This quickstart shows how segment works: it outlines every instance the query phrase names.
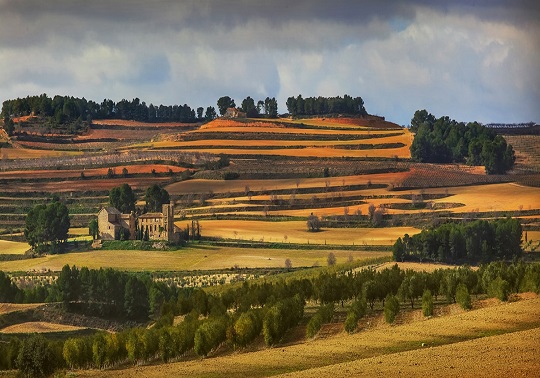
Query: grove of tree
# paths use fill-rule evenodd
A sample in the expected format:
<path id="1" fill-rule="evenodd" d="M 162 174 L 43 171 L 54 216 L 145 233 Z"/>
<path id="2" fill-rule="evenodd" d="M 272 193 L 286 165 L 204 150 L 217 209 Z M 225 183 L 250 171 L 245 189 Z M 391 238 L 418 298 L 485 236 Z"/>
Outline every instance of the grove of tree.
<path id="1" fill-rule="evenodd" d="M 466 163 L 470 165 L 484 165 L 488 174 L 502 174 L 511 169 L 515 161 L 514 151 L 511 145 L 507 144 L 504 138 L 492 130 L 476 122 L 464 123 L 453 120 L 446 116 L 437 119 L 425 110 L 417 110 L 411 121 L 411 131 L 416 134 L 410 149 L 412 159 L 422 162 L 435 163 Z"/>

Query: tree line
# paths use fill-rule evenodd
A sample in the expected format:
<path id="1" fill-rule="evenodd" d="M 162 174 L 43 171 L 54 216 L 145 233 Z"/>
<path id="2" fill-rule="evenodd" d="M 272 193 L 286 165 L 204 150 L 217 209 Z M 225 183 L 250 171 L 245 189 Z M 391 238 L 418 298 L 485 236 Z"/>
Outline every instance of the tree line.
<path id="1" fill-rule="evenodd" d="M 506 301 L 511 293 L 529 291 L 540 293 L 540 264 L 493 262 L 476 270 L 466 267 L 455 269 L 439 269 L 431 273 L 400 269 L 397 265 L 380 271 L 372 269 L 325 272 L 314 278 L 293 278 L 271 282 L 245 282 L 241 287 L 231 287 L 218 294 L 209 294 L 200 289 L 180 289 L 153 282 L 147 277 L 140 280 L 142 286 L 133 290 L 148 303 L 155 325 L 149 328 L 136 327 L 119 333 L 98 333 L 91 336 L 70 338 L 64 342 L 50 341 L 41 336 L 32 336 L 22 341 L 16 338 L 0 345 L 0 369 L 17 368 L 29 376 L 39 376 L 59 368 L 106 368 L 128 363 L 135 364 L 159 360 L 166 361 L 180 357 L 190 351 L 204 357 L 224 344 L 242 349 L 261 336 L 268 346 L 279 344 L 289 329 L 296 326 L 304 317 L 304 307 L 307 300 L 317 301 L 321 306 L 307 322 L 306 338 L 316 335 L 322 324 L 332 318 L 335 304 L 348 300 L 347 317 L 343 327 L 349 332 L 356 332 L 359 319 L 379 303 L 388 322 L 393 322 L 401 307 L 409 305 L 413 308 L 421 304 L 425 316 L 433 314 L 433 299 L 442 296 L 449 303 L 457 303 L 469 309 L 471 295 L 486 294 Z M 110 294 L 98 296 L 99 290 L 118 290 L 118 279 L 126 283 L 138 276 L 111 270 L 94 271 L 65 266 L 55 284 L 61 299 L 76 302 L 88 295 L 94 295 L 93 302 L 100 302 Z M 112 293 L 113 303 L 127 308 L 127 297 L 121 298 Z M 179 325 L 172 325 L 175 315 L 187 315 Z M 94 286 L 87 277 L 93 276 L 105 286 Z M 6 285 L 6 275 L 0 277 L 0 285 Z"/>
<path id="2" fill-rule="evenodd" d="M 58 124 L 62 124 L 72 122 L 78 119 L 89 122 L 95 119 L 115 119 L 132 120 L 146 122 L 196 122 L 204 119 L 203 108 L 192 109 L 188 104 L 180 105 L 148 105 L 137 97 L 130 101 L 125 99 L 115 102 L 109 99 L 105 99 L 100 103 L 90 100 L 68 96 L 61 96 L 57 95 L 51 98 L 45 94 L 38 96 L 30 96 L 4 101 L 1 114 L 3 119 L 33 114 L 51 118 Z M 205 115 L 216 117 L 210 106 Z"/>
<path id="3" fill-rule="evenodd" d="M 510 260 L 521 257 L 522 251 L 521 247 L 522 229 L 519 220 L 510 218 L 491 221 L 479 220 L 468 223 L 446 223 L 439 226 L 426 229 L 411 237 L 407 234 L 397 239 L 392 248 L 394 261 L 430 261 L 454 264 L 463 263 L 475 264 L 479 262 L 487 262 L 497 260 Z"/>
<path id="4" fill-rule="evenodd" d="M 464 123 L 453 120 L 446 116 L 437 119 L 425 110 L 417 110 L 412 118 L 410 128 L 416 134 L 410 149 L 412 158 L 420 162 L 441 163 L 466 163 L 470 165 L 484 165 L 488 174 L 502 174 L 511 169 L 515 161 L 515 155 L 512 146 L 506 143 L 505 139 L 493 130 L 476 122 Z"/>
<path id="5" fill-rule="evenodd" d="M 363 99 L 360 97 L 353 98 L 346 94 L 342 97 L 339 96 L 335 97 L 309 97 L 304 99 L 301 95 L 289 97 L 286 102 L 287 109 L 290 115 L 294 116 L 309 115 L 320 115 L 342 113 L 347 114 L 364 116 L 368 114 L 365 108 Z"/>
<path id="6" fill-rule="evenodd" d="M 29 97 L 5 100 L 0 114 L 7 130 L 11 135 L 15 128 L 13 117 L 24 116 L 32 114 L 47 117 L 52 124 L 59 125 L 70 124 L 74 131 L 80 130 L 84 122 L 89 123 L 93 120 L 104 119 L 115 119 L 132 120 L 144 122 L 198 122 L 212 120 L 218 115 L 214 106 L 192 108 L 188 105 L 148 105 L 137 97 L 131 100 L 123 99 L 117 102 L 105 98 L 101 103 L 83 98 L 56 95 L 52 98 L 45 94 Z M 333 97 L 309 97 L 304 99 L 301 94 L 296 97 L 290 97 L 287 101 L 287 108 L 289 113 L 294 116 L 301 115 L 318 115 L 338 113 L 343 113 L 355 115 L 367 115 L 362 97 L 353 98 L 348 95 Z M 242 101 L 240 109 L 246 113 L 248 117 L 261 117 L 276 118 L 278 114 L 278 104 L 275 97 L 267 97 L 263 100 L 255 101 L 252 97 L 248 96 Z M 222 117 L 228 108 L 236 106 L 235 101 L 229 96 L 223 96 L 218 99 L 217 104 L 219 113 Z"/>

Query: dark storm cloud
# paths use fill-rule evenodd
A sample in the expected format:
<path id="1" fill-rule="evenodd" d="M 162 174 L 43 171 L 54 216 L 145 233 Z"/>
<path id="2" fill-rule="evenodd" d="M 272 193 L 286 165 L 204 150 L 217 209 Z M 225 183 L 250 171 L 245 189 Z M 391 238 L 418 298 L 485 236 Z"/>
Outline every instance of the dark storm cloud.
<path id="1" fill-rule="evenodd" d="M 277 97 L 280 112 L 286 111 L 285 100 L 290 95 L 362 95 L 369 110 L 405 124 L 417 108 L 425 108 L 463 120 L 540 120 L 540 85 L 539 0 L 452 1 L 432 0 L 357 1 L 349 0 L 273 0 L 261 1 L 239 0 L 92 0 L 0 0 L 0 100 L 40 93 L 73 95 L 100 100 L 138 97 L 148 103 L 187 103 L 194 106 L 214 105 L 218 96 L 231 95 L 239 102 L 248 95 L 254 98 Z"/>

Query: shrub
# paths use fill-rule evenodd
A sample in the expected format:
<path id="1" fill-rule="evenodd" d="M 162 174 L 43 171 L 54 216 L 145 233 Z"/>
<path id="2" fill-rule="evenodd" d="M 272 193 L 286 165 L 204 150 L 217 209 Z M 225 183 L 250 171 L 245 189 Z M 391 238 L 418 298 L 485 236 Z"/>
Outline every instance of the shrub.
<path id="1" fill-rule="evenodd" d="M 433 302 L 433 298 L 430 290 L 424 290 L 424 292 L 422 296 L 422 312 L 424 316 L 432 316 L 434 307 Z"/>
<path id="2" fill-rule="evenodd" d="M 385 319 L 387 323 L 393 323 L 395 319 L 396 316 L 399 312 L 400 307 L 398 299 L 395 296 L 388 294 L 385 300 L 384 311 Z"/>

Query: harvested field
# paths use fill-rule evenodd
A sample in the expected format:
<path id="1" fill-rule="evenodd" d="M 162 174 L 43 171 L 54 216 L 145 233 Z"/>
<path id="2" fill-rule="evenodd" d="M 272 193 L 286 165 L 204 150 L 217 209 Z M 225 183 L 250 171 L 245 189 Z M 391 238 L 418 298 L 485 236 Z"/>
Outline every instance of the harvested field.
<path id="1" fill-rule="evenodd" d="M 218 154 L 224 154 L 240 156 L 249 155 L 281 156 L 290 157 L 312 157 L 335 158 L 351 157 L 360 158 L 410 158 L 410 152 L 408 146 L 398 148 L 376 149 L 354 150 L 349 150 L 327 147 L 310 147 L 298 149 L 263 149 L 265 148 L 257 149 L 217 148 L 203 149 L 196 150 L 201 153 Z M 189 152 L 191 150 L 179 148 L 173 151 Z M 138 145 L 134 147 L 145 147 L 142 145 Z"/>
<path id="2" fill-rule="evenodd" d="M 230 181 L 220 180 L 207 180 L 197 179 L 174 183 L 166 187 L 170 194 L 201 193 L 211 191 L 215 193 L 239 192 L 243 193 L 247 185 L 251 190 L 262 191 L 269 191 L 285 189 L 310 188 L 319 187 L 323 193 L 326 186 L 333 187 L 342 187 L 344 181 L 346 185 L 366 185 L 370 180 L 372 184 L 387 184 L 393 182 L 397 182 L 405 176 L 406 172 L 399 172 L 397 173 L 371 174 L 336 177 L 330 177 L 326 178 L 322 177 L 315 178 L 262 180 L 234 180 Z"/>
<path id="3" fill-rule="evenodd" d="M 287 134 L 310 135 L 343 135 L 364 136 L 375 135 L 394 134 L 397 132 L 408 133 L 408 131 L 394 130 L 366 130 L 362 129 L 354 130 L 343 130 L 321 129 L 314 128 L 312 129 L 298 128 L 280 125 L 265 125 L 264 127 L 252 125 L 248 128 L 245 126 L 228 126 L 212 127 L 208 128 L 203 126 L 196 131 L 185 133 L 188 135 L 203 135 L 206 133 L 220 133 L 225 134 L 229 133 L 262 134 L 274 133 L 277 134 L 284 134 L 285 138 Z"/>
<path id="4" fill-rule="evenodd" d="M 475 211 L 479 211 L 483 212 L 490 211 L 517 211 L 521 209 L 526 210 L 540 208 L 540 188 L 529 187 L 511 183 L 502 183 L 500 184 L 482 185 L 448 188 L 449 193 L 454 195 L 443 199 L 434 200 L 435 203 L 451 201 L 465 204 L 465 206 L 453 209 L 453 212 L 460 213 Z M 437 192 L 437 190 L 430 190 L 430 192 Z"/>
<path id="5" fill-rule="evenodd" d="M 86 329 L 85 327 L 80 327 L 68 325 L 58 324 L 46 322 L 26 322 L 9 326 L 0 330 L 1 333 L 8 334 L 38 333 L 66 332 L 72 331 L 76 331 Z"/>
<path id="6" fill-rule="evenodd" d="M 372 228 L 352 228 L 324 229 L 320 232 L 308 232 L 306 222 L 300 221 L 267 222 L 261 221 L 200 220 L 201 232 L 204 236 L 231 239 L 261 241 L 267 242 L 317 244 L 342 245 L 393 245 L 396 239 L 408 232 L 410 236 L 421 231 L 412 227 Z M 180 221 L 175 224 L 181 228 L 185 225 Z"/>
<path id="7" fill-rule="evenodd" d="M 158 174 L 168 173 L 171 171 L 177 173 L 185 171 L 187 169 L 181 167 L 170 165 L 148 164 L 150 165 L 122 165 L 104 168 L 95 168 L 71 170 L 34 170 L 10 171 L 0 172 L 0 179 L 17 179 L 26 178 L 30 179 L 43 178 L 79 178 L 83 172 L 86 178 L 107 176 L 109 168 L 113 169 L 116 175 L 121 176 L 124 168 L 128 170 L 128 175 L 137 174 L 151 174 L 153 169 Z"/>
<path id="8" fill-rule="evenodd" d="M 412 270 L 420 272 L 422 271 L 430 273 L 438 269 L 454 269 L 458 267 L 454 265 L 431 263 L 427 263 L 405 262 L 387 262 L 389 263 L 384 263 L 377 267 L 377 270 L 383 270 L 387 268 L 391 268 L 393 266 L 397 264 L 401 270 Z M 472 267 L 473 271 L 477 269 L 477 267 Z"/>
<path id="9" fill-rule="evenodd" d="M 457 309 L 447 316 L 427 318 L 410 316 L 411 322 L 403 324 L 389 325 L 380 322 L 353 335 L 342 333 L 328 337 L 244 353 L 235 353 L 206 358 L 153 366 L 134 367 L 122 370 L 106 371 L 81 371 L 79 376 L 127 377 L 136 375 L 148 377 L 174 376 L 179 377 L 219 376 L 238 377 L 263 377 L 284 374 L 288 377 L 302 377 L 325 376 L 340 377 L 363 376 L 428 376 L 435 373 L 440 376 L 482 376 L 486 377 L 501 376 L 536 376 L 540 367 L 537 357 L 537 347 L 540 341 L 540 322 L 538 315 L 540 308 L 540 299 L 536 295 L 532 298 L 510 303 L 488 302 L 486 306 L 466 312 Z"/>
<path id="10" fill-rule="evenodd" d="M 89 180 L 73 180 L 49 182 L 31 182 L 17 183 L 17 187 L 9 183 L 0 183 L 0 192 L 45 192 L 58 193 L 62 192 L 107 191 L 114 187 L 119 186 L 125 183 L 129 184 L 134 189 L 139 189 L 144 190 L 154 184 L 161 184 L 170 180 L 170 177 L 130 177 L 126 178 L 101 179 Z"/>
<path id="11" fill-rule="evenodd" d="M 4 240 L 0 240 L 0 254 L 24 254 L 26 251 L 30 249 L 29 245 L 27 243 L 8 241 Z"/>
<path id="12" fill-rule="evenodd" d="M 175 251 L 115 251 L 99 250 L 88 252 L 72 253 L 57 255 L 52 255 L 26 260 L 0 262 L 0 269 L 4 271 L 32 271 L 41 272 L 49 270 L 54 271 L 60 271 L 65 264 L 87 267 L 93 269 L 105 268 L 109 267 L 122 270 L 137 271 L 165 271 L 227 269 L 235 266 L 252 268 L 283 267 L 286 259 L 290 258 L 294 267 L 308 266 L 325 266 L 329 250 L 321 249 L 306 250 L 284 249 L 252 249 L 244 248 L 201 246 L 194 245 L 191 247 Z M 339 264 L 347 261 L 350 254 L 355 259 L 363 260 L 378 257 L 391 256 L 388 252 L 352 251 L 333 251 Z"/>
<path id="13" fill-rule="evenodd" d="M 6 303 L 0 303 L 0 315 L 8 314 L 8 313 L 27 310 L 28 309 L 33 309 L 38 307 L 42 305 L 41 303 L 22 304 Z"/>
<path id="14" fill-rule="evenodd" d="M 358 117 L 318 118 L 311 118 L 289 119 L 286 122 L 315 126 L 320 127 L 335 127 L 337 126 L 346 128 L 350 127 L 351 128 L 366 127 L 364 128 L 402 129 L 402 127 L 394 123 L 386 121 L 378 117 L 370 116 L 366 117 Z"/>
<path id="15" fill-rule="evenodd" d="M 299 140 L 269 140 L 261 139 L 253 140 L 217 139 L 207 139 L 184 141 L 165 141 L 153 142 L 152 145 L 155 148 L 199 148 L 203 149 L 212 146 L 212 148 L 234 148 L 249 147 L 261 149 L 273 147 L 291 148 L 324 147 L 336 147 L 354 145 L 362 146 L 377 145 L 388 145 L 400 143 L 404 145 L 408 144 L 410 140 L 407 135 L 403 134 L 398 136 L 391 136 L 372 139 L 363 139 L 340 141 Z M 375 148 L 372 149 L 387 149 L 383 147 Z"/>

